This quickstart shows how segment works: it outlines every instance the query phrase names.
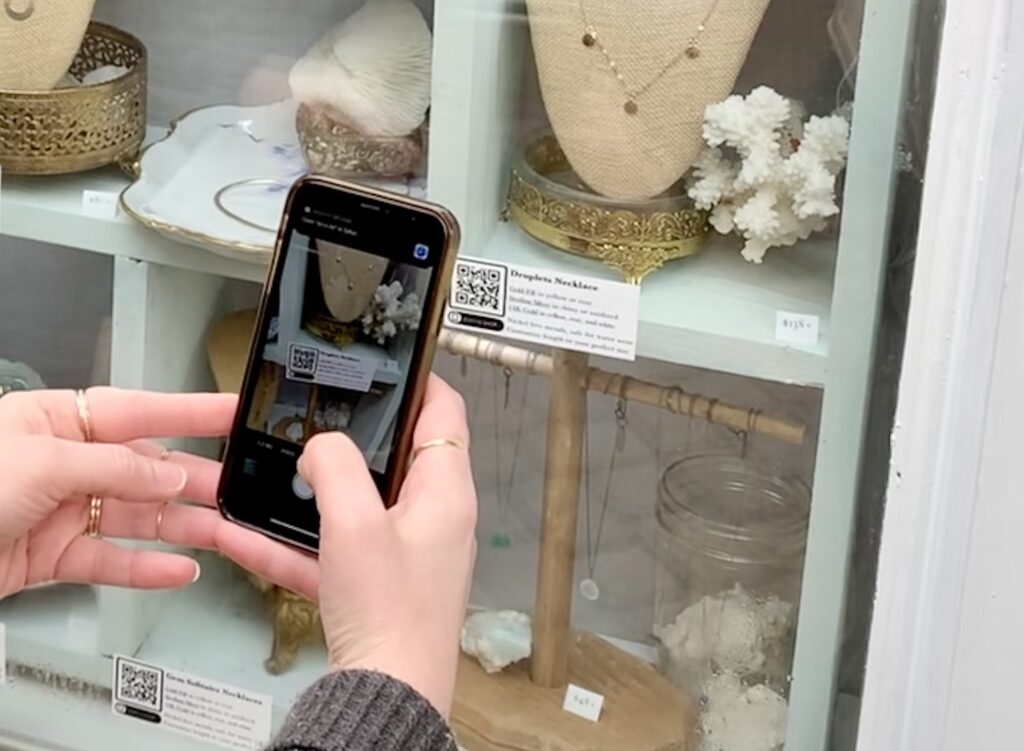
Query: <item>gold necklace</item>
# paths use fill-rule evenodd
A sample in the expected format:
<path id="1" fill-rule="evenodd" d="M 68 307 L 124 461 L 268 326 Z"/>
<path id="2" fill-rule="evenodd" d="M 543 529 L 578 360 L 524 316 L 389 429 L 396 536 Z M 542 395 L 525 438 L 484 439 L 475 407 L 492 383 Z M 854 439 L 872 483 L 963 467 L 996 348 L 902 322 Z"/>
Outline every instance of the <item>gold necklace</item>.
<path id="1" fill-rule="evenodd" d="M 340 254 L 334 256 L 334 262 L 336 266 L 340 266 L 341 276 L 345 277 L 347 289 L 352 292 L 355 287 L 355 282 L 349 269 L 348 265 Z M 378 265 L 372 261 L 365 266 L 367 274 L 376 271 Z M 335 273 L 335 279 L 339 276 Z"/>
<path id="2" fill-rule="evenodd" d="M 616 62 L 602 41 L 594 24 L 590 22 L 586 11 L 585 0 L 578 0 L 584 27 L 582 38 L 583 45 L 588 48 L 598 47 L 605 59 L 606 63 L 622 87 L 627 97 L 623 107 L 627 114 L 634 115 L 639 111 L 637 100 L 647 92 L 684 59 L 696 60 L 701 54 L 700 40 L 706 28 L 707 23 L 716 10 L 720 0 L 713 0 L 707 12 L 693 34 L 689 38 L 685 47 L 663 66 L 657 74 L 646 83 L 635 89 L 630 88 Z"/>

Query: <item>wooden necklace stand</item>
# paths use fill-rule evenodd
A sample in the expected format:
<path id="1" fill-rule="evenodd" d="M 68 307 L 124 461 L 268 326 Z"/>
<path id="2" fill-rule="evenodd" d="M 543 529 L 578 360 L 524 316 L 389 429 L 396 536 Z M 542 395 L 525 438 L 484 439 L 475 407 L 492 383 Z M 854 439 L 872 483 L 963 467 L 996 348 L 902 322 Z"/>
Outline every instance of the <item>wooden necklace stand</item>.
<path id="1" fill-rule="evenodd" d="M 468 751 L 689 751 L 695 747 L 696 711 L 692 700 L 659 675 L 651 665 L 619 649 L 596 635 L 571 630 L 571 614 L 576 541 L 588 391 L 597 391 L 745 433 L 757 433 L 792 444 L 803 443 L 806 426 L 682 390 L 630 378 L 589 366 L 586 354 L 558 350 L 548 354 L 445 329 L 438 340 L 440 348 L 458 356 L 551 379 L 538 577 L 533 618 L 533 651 L 531 659 L 496 674 L 486 674 L 475 659 L 461 655 L 452 720 L 460 745 Z M 248 345 L 255 319 L 254 310 L 231 314 L 213 328 L 207 342 L 210 361 L 219 389 L 238 392 L 245 365 Z M 301 608 L 292 597 L 270 597 L 274 616 L 274 642 L 267 668 L 276 673 L 285 671 L 301 645 L 315 636 L 315 607 L 307 602 Z M 565 688 L 570 683 L 604 695 L 603 711 L 598 722 L 584 720 L 562 710 Z"/>
<path id="2" fill-rule="evenodd" d="M 571 629 L 573 578 L 588 390 L 608 393 L 743 432 L 764 434 L 789 443 L 803 443 L 805 426 L 668 387 L 632 379 L 588 366 L 586 355 L 562 350 L 546 355 L 465 334 L 444 331 L 438 344 L 452 354 L 551 378 L 538 580 L 533 618 L 533 653 L 528 665 L 515 665 L 497 674 L 486 674 L 475 659 L 461 655 L 452 721 L 460 745 L 468 751 L 623 751 L 688 751 L 696 747 L 696 713 L 694 703 L 645 662 L 618 649 L 600 637 Z M 562 710 L 565 688 L 570 683 L 604 695 L 603 711 L 598 722 L 581 719 Z"/>

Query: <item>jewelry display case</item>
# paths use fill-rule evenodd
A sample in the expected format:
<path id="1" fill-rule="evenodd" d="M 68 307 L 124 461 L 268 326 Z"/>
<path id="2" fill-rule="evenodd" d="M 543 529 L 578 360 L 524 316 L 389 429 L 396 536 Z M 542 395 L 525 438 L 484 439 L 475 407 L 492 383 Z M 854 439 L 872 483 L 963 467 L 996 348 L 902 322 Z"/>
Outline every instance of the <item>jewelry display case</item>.
<path id="1" fill-rule="evenodd" d="M 433 200 L 454 211 L 462 228 L 460 273 L 551 277 L 574 289 L 606 288 L 633 307 L 613 312 L 627 323 L 617 349 L 576 339 L 473 331 L 460 311 L 458 278 L 435 369 L 462 393 L 469 409 L 480 511 L 477 566 L 451 725 L 464 749 L 742 751 L 853 749 L 870 610 L 883 482 L 928 145 L 941 10 L 936 0 L 658 0 L 644 6 L 605 0 L 306 0 L 301 9 L 259 0 L 244 6 L 99 0 L 91 17 L 145 45 L 145 147 L 104 168 L 59 175 L 24 175 L 4 163 L 7 129 L 0 128 L 0 257 L 39 298 L 72 300 L 46 312 L 1 294 L 0 358 L 34 366 L 48 387 L 103 383 L 162 391 L 237 390 L 249 332 L 286 188 L 310 169 Z M 172 594 L 57 585 L 0 601 L 9 682 L 0 688 L 0 744 L 20 748 L 207 748 L 204 744 L 111 712 L 112 658 L 121 655 L 271 697 L 275 728 L 296 696 L 325 669 L 315 607 L 204 553 L 200 581 Z M 372 294 L 383 278 L 368 266 L 364 281 L 322 279 L 324 302 L 334 317 L 354 322 L 366 306 L 339 314 L 361 283 Z M 312 402 L 266 420 L 307 436 L 314 423 L 363 430 Z M 48 0 L 10 0 L 0 11 L 0 43 Z M 377 380 L 386 383 L 403 337 L 360 344 L 383 354 Z M 310 336 L 306 310 L 282 312 L 278 337 Z M 579 688 L 602 697 L 596 715 L 567 703 Z M 215 457 L 221 443 L 197 439 L 182 446 Z M 291 269 L 288 284 L 302 285 L 308 269 Z M 0 77 L 0 127 L 8 93 Z"/>

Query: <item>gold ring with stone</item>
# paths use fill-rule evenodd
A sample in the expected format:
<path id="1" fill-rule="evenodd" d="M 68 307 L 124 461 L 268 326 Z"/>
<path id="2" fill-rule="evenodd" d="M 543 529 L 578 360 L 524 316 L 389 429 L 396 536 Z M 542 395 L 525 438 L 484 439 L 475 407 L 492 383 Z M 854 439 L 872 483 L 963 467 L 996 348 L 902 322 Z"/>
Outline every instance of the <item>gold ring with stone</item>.
<path id="1" fill-rule="evenodd" d="M 95 538 L 99 536 L 103 501 L 102 497 L 94 495 L 90 497 L 89 511 L 88 520 L 85 532 L 88 537 Z"/>
<path id="2" fill-rule="evenodd" d="M 79 426 L 85 441 L 90 443 L 95 441 L 92 415 L 85 390 L 80 389 L 75 392 L 75 400 L 78 414 Z"/>

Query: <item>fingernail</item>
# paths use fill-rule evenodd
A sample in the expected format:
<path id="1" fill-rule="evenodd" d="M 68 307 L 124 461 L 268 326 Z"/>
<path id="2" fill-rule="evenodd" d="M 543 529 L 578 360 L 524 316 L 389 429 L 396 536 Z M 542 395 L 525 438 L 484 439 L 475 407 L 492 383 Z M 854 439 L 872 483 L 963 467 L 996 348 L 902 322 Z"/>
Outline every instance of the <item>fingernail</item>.
<path id="1" fill-rule="evenodd" d="M 195 572 L 194 576 L 192 580 L 192 584 L 196 583 L 199 579 L 201 575 L 201 567 L 198 562 L 194 562 L 195 568 Z"/>
<path id="2" fill-rule="evenodd" d="M 177 493 L 183 490 L 187 482 L 187 474 L 184 468 L 171 462 L 163 461 L 153 463 L 157 481 L 161 488 L 164 488 L 171 492 Z"/>

